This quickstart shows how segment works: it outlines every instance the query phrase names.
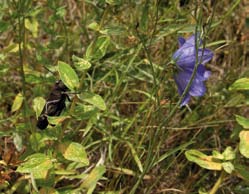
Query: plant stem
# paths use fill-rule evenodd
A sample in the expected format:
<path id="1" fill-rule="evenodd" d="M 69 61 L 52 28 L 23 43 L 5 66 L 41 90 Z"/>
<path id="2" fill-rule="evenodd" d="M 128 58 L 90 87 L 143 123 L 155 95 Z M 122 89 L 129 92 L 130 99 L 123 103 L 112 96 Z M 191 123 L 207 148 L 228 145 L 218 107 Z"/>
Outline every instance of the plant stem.
<path id="1" fill-rule="evenodd" d="M 225 172 L 223 169 L 222 171 L 219 178 L 218 179 L 213 187 L 209 193 L 210 194 L 215 194 L 219 188 L 219 187 L 223 181 L 225 177 Z"/>

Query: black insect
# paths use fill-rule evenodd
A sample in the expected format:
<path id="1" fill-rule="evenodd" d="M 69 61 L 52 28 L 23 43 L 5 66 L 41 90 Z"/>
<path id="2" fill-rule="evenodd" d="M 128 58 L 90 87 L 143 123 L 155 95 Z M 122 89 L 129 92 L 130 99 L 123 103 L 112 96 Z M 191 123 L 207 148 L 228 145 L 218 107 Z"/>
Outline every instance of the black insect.
<path id="1" fill-rule="evenodd" d="M 46 103 L 42 111 L 40 116 L 38 118 L 37 127 L 42 130 L 47 128 L 48 124 L 49 124 L 48 121 L 47 116 L 59 116 L 64 108 L 66 107 L 65 103 L 66 99 L 70 100 L 68 94 L 65 92 L 69 90 L 64 84 L 61 80 L 58 81 L 57 80 L 54 86 L 46 101 Z"/>

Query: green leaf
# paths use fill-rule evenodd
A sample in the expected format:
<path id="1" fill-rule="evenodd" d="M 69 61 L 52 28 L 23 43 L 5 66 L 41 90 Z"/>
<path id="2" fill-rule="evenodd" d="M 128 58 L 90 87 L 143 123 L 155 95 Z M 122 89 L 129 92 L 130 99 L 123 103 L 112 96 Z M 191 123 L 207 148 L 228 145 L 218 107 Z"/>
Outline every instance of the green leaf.
<path id="1" fill-rule="evenodd" d="M 36 114 L 36 118 L 38 118 L 40 115 L 46 103 L 46 100 L 42 97 L 37 97 L 33 99 L 33 106 L 32 106 Z"/>
<path id="2" fill-rule="evenodd" d="M 142 163 L 138 156 L 136 151 L 133 146 L 130 142 L 127 142 L 127 143 L 131 150 L 132 155 L 141 173 L 142 171 L 143 173 L 143 168 Z"/>
<path id="3" fill-rule="evenodd" d="M 88 61 L 82 58 L 78 57 L 74 55 L 73 54 L 72 59 L 73 60 L 75 67 L 76 67 L 78 71 L 83 71 L 89 69 L 91 67 L 91 63 Z"/>
<path id="4" fill-rule="evenodd" d="M 23 163 L 18 167 L 16 171 L 22 173 L 27 173 L 32 174 L 35 179 L 45 179 L 48 175 L 48 171 L 52 168 L 53 168 L 52 160 L 47 156 L 44 154 L 40 153 L 36 153 L 36 154 L 31 155 L 26 158 L 24 163 Z"/>
<path id="5" fill-rule="evenodd" d="M 213 170 L 222 170 L 222 164 L 220 162 L 216 162 L 214 157 L 210 156 L 208 156 L 197 150 L 189 150 L 185 152 L 185 155 L 188 160 L 197 164 L 201 167 L 206 169 Z"/>
<path id="6" fill-rule="evenodd" d="M 232 163 L 230 162 L 223 162 L 222 165 L 223 169 L 228 173 L 230 174 L 234 171 L 234 167 Z"/>
<path id="7" fill-rule="evenodd" d="M 240 139 L 239 148 L 241 154 L 247 158 L 249 158 L 249 131 L 248 131 L 242 130 L 244 131 L 241 131 L 239 135 Z"/>
<path id="8" fill-rule="evenodd" d="M 224 158 L 223 154 L 222 154 L 219 152 L 215 150 L 213 150 L 212 153 L 212 155 L 215 159 L 224 160 Z"/>
<path id="9" fill-rule="evenodd" d="M 65 16 L 66 12 L 66 6 L 60 6 L 62 7 L 58 7 L 56 10 L 56 16 L 60 17 L 58 18 L 63 18 Z"/>
<path id="10" fill-rule="evenodd" d="M 86 27 L 95 31 L 99 31 L 100 27 L 98 23 L 94 21 L 94 22 L 91 23 Z"/>
<path id="11" fill-rule="evenodd" d="M 87 154 L 84 147 L 81 144 L 73 142 L 69 143 L 70 142 L 65 142 L 61 144 L 60 143 L 59 148 L 60 152 L 62 152 L 62 154 L 65 158 L 66 159 L 71 161 L 83 163 L 85 166 L 89 165 L 89 161 L 87 157 Z"/>
<path id="12" fill-rule="evenodd" d="M 91 43 L 88 47 L 86 51 L 86 58 L 89 62 L 91 59 L 95 59 L 97 60 L 102 58 L 106 53 L 108 47 L 110 43 L 110 37 L 108 36 L 99 36 L 97 40 Z"/>
<path id="13" fill-rule="evenodd" d="M 33 150 L 38 151 L 43 147 L 45 147 L 46 143 L 45 142 L 49 140 L 51 141 L 59 139 L 58 138 L 58 134 L 57 134 L 52 130 L 46 130 L 37 132 L 31 134 L 29 139 L 31 146 Z"/>
<path id="14" fill-rule="evenodd" d="M 224 160 L 234 160 L 236 156 L 235 153 L 236 152 L 232 149 L 233 148 L 229 146 L 229 148 L 228 146 L 222 154 L 224 156 Z"/>
<path id="15" fill-rule="evenodd" d="M 79 84 L 79 79 L 76 73 L 71 66 L 66 63 L 65 63 L 61 61 L 59 61 L 58 64 L 58 71 L 60 75 L 60 77 L 62 81 L 69 89 L 73 91 L 79 88 L 80 82 Z"/>
<path id="16" fill-rule="evenodd" d="M 230 86 L 229 90 L 249 90 L 249 78 L 242 78 L 237 80 Z"/>
<path id="17" fill-rule="evenodd" d="M 84 101 L 93 105 L 101 110 L 104 110 L 102 111 L 106 110 L 106 106 L 104 101 L 102 97 L 96 94 L 91 93 L 87 92 L 83 92 L 85 93 L 82 93 L 79 95 L 78 96 L 80 99 Z"/>
<path id="18" fill-rule="evenodd" d="M 68 116 L 47 116 L 49 123 L 53 125 L 57 125 L 60 124 L 65 120 L 72 117 Z"/>
<path id="19" fill-rule="evenodd" d="M 242 126 L 247 129 L 249 129 L 249 119 L 246 118 L 242 116 L 236 115 L 235 114 L 236 118 L 236 121 Z"/>
<path id="20" fill-rule="evenodd" d="M 75 118 L 75 119 L 80 120 L 87 120 L 92 118 L 93 117 L 97 117 L 97 113 L 99 112 L 99 108 L 98 110 L 95 106 L 91 105 L 86 105 L 78 103 L 77 102 L 77 106 L 75 106 L 73 113 L 72 113 Z"/>
<path id="21" fill-rule="evenodd" d="M 21 93 L 18 93 L 15 98 L 12 105 L 11 110 L 11 112 L 14 112 L 20 109 L 22 105 L 24 97 L 23 99 L 23 97 Z"/>
<path id="22" fill-rule="evenodd" d="M 97 183 L 100 178 L 102 178 L 103 174 L 105 173 L 106 169 L 104 165 L 98 165 L 100 166 L 96 166 L 90 173 L 86 178 L 84 182 L 81 185 L 82 188 L 84 188 L 88 189 L 88 193 L 92 193 L 92 192 L 96 186 Z"/>

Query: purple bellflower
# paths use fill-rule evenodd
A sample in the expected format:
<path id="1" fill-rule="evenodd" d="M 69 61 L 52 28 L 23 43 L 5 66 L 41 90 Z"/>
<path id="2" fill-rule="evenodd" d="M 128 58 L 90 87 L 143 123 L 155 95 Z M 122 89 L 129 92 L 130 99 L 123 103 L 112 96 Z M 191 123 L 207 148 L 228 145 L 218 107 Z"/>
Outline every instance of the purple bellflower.
<path id="1" fill-rule="evenodd" d="M 186 105 L 189 101 L 191 96 L 202 96 L 206 93 L 206 88 L 204 82 L 211 74 L 211 72 L 207 70 L 204 65 L 211 60 L 213 56 L 213 52 L 210 50 L 202 47 L 202 40 L 198 38 L 197 39 L 198 47 L 198 51 L 196 52 L 195 40 L 196 38 L 194 34 L 186 40 L 184 38 L 180 37 L 178 40 L 180 47 L 173 55 L 173 58 L 176 64 L 178 71 L 174 78 L 177 85 L 179 94 L 182 95 L 190 80 L 195 66 L 197 57 L 196 55 L 198 52 L 198 64 L 197 71 L 191 85 L 189 90 L 181 102 L 181 106 Z"/>

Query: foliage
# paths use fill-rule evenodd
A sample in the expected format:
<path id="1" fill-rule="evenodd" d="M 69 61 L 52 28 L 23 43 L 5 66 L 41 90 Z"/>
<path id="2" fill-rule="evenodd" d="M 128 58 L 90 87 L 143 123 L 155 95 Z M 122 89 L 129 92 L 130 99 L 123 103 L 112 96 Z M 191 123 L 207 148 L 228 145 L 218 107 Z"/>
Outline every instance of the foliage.
<path id="1" fill-rule="evenodd" d="M 134 193 L 208 193 L 246 193 L 249 187 L 248 164 L 249 153 L 248 110 L 248 40 L 248 19 L 246 13 L 248 6 L 244 0 L 204 1 L 184 0 L 154 1 L 144 0 L 132 1 L 110 0 L 81 0 L 75 1 L 43 0 L 39 1 L 25 0 L 1 0 L 0 5 L 0 98 L 0 193 L 106 193 L 111 194 Z M 178 48 L 177 37 L 188 37 L 199 32 L 205 48 L 211 48 L 213 59 L 204 66 L 213 73 L 206 82 L 206 95 L 188 100 L 188 106 L 179 107 L 184 95 L 179 97 L 173 77 L 176 70 L 174 54 Z M 48 116 L 49 126 L 44 130 L 39 130 L 36 126 L 37 119 L 46 105 L 46 100 L 56 80 L 61 80 L 69 89 L 68 93 L 70 100 L 66 101 L 66 109 L 58 116 Z M 191 69 L 191 76 L 196 72 Z"/>

